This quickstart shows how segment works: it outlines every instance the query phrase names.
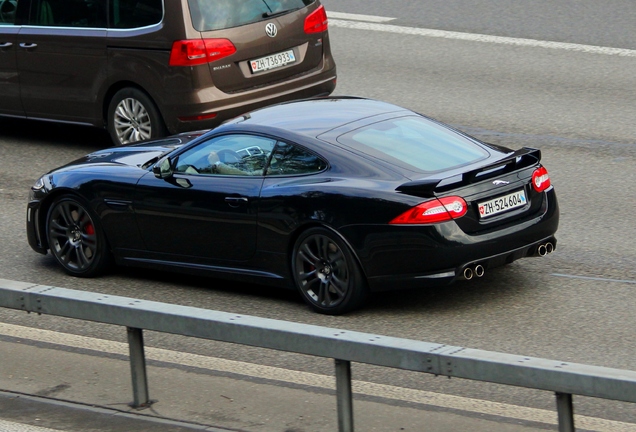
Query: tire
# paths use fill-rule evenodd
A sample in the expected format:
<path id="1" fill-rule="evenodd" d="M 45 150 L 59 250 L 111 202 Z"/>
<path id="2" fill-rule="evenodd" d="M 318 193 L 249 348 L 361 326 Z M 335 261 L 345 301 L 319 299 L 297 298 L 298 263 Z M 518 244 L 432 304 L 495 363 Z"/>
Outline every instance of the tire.
<path id="1" fill-rule="evenodd" d="M 292 270 L 296 286 L 305 301 L 314 311 L 325 314 L 334 315 L 342 314 L 353 310 L 361 306 L 368 296 L 368 288 L 357 261 L 344 241 L 337 235 L 331 231 L 324 228 L 311 228 L 300 235 L 295 244 L 292 255 Z"/>
<path id="2" fill-rule="evenodd" d="M 135 88 L 124 88 L 116 93 L 111 100 L 108 108 L 107 127 L 113 142 L 117 145 L 127 144 L 151 139 L 160 138 L 166 135 L 166 129 L 162 118 L 159 111 L 153 101 L 143 92 Z"/>
<path id="3" fill-rule="evenodd" d="M 86 206 L 75 197 L 66 195 L 56 200 L 49 209 L 46 226 L 48 243 L 52 254 L 58 262 L 68 274 L 80 277 L 92 277 L 100 274 L 108 268 L 111 261 L 111 257 L 107 242 L 99 221 Z"/>

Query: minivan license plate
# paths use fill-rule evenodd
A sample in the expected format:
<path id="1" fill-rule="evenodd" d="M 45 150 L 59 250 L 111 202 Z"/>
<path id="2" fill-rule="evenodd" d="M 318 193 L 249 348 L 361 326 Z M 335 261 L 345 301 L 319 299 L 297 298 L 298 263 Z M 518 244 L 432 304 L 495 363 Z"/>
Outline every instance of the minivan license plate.
<path id="1" fill-rule="evenodd" d="M 289 50 L 284 52 L 283 52 L 260 58 L 256 59 L 250 61 L 250 65 L 252 73 L 256 73 L 281 67 L 296 62 L 295 56 L 293 50 Z"/>
<path id="2" fill-rule="evenodd" d="M 504 196 L 499 197 L 491 200 L 478 203 L 478 209 L 481 218 L 492 216 L 512 209 L 524 206 L 527 202 L 524 190 L 519 190 Z"/>

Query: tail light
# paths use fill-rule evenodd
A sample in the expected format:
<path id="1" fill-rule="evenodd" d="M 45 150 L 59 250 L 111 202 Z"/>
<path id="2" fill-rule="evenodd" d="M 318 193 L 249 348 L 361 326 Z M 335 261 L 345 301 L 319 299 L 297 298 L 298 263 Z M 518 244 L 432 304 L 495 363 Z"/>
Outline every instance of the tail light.
<path id="1" fill-rule="evenodd" d="M 448 221 L 459 218 L 465 215 L 467 211 L 467 206 L 466 202 L 463 198 L 456 196 L 449 196 L 424 202 L 410 209 L 392 220 L 389 224 L 433 224 Z"/>
<path id="2" fill-rule="evenodd" d="M 192 40 L 180 40 L 173 43 L 169 62 L 170 66 L 194 66 L 212 62 L 236 53 L 236 49 L 232 42 L 227 39 L 194 39 Z"/>
<path id="3" fill-rule="evenodd" d="M 193 116 L 182 116 L 178 117 L 178 120 L 181 121 L 186 122 L 199 121 L 213 119 L 217 116 L 217 113 L 208 113 L 204 114 L 201 114 Z"/>
<path id="4" fill-rule="evenodd" d="M 532 185 L 534 189 L 538 192 L 543 192 L 551 186 L 551 183 L 547 169 L 544 167 L 540 167 L 533 172 L 532 177 Z"/>
<path id="5" fill-rule="evenodd" d="M 324 7 L 322 5 L 309 15 L 306 17 L 304 24 L 304 30 L 306 34 L 318 33 L 326 31 L 328 27 L 328 20 L 326 12 Z"/>

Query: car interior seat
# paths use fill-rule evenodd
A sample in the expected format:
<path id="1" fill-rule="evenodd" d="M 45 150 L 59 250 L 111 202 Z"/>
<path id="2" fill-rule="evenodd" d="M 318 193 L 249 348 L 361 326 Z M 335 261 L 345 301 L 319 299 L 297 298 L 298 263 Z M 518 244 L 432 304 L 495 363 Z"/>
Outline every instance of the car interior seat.
<path id="1" fill-rule="evenodd" d="M 49 2 L 44 0 L 39 3 L 40 4 L 37 17 L 37 24 L 42 25 L 52 25 L 55 23 L 52 9 Z"/>

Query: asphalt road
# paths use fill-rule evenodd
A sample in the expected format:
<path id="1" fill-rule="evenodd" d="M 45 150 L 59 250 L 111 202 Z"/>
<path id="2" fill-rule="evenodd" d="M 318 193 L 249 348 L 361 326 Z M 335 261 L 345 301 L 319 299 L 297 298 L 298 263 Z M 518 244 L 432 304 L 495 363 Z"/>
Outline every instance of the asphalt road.
<path id="1" fill-rule="evenodd" d="M 24 217 L 28 187 L 45 171 L 109 143 L 105 133 L 83 128 L 0 119 L 0 277 L 147 299 L 448 344 L 633 370 L 636 341 L 636 252 L 633 216 L 636 212 L 636 93 L 636 42 L 630 39 L 636 8 L 629 1 L 511 2 L 417 1 L 324 1 L 329 11 L 374 15 L 397 19 L 383 23 L 330 17 L 330 35 L 339 70 L 337 94 L 352 94 L 392 101 L 452 124 L 480 138 L 512 147 L 531 146 L 540 148 L 560 201 L 561 215 L 557 252 L 545 258 L 523 260 L 486 274 L 485 278 L 441 289 L 388 293 L 376 296 L 364 310 L 341 317 L 328 317 L 310 313 L 294 293 L 257 286 L 236 286 L 222 281 L 123 269 L 97 279 L 83 280 L 66 276 L 50 257 L 33 253 L 25 242 Z M 554 409 L 553 396 L 542 392 L 417 375 L 354 364 L 353 372 L 356 379 L 531 407 Z M 333 374 L 331 361 L 149 333 L 146 343 L 152 346 L 310 372 Z M 0 310 L 0 321 L 125 342 L 122 329 Z M 575 408 L 578 414 L 636 423 L 633 405 L 579 398 Z M 425 29 L 443 30 L 625 49 L 621 51 L 599 49 L 586 51 L 567 45 L 518 44 L 506 39 L 462 39 L 456 34 L 426 36 Z"/>
<path id="2" fill-rule="evenodd" d="M 504 0 L 322 0 L 328 11 L 332 11 L 390 17 L 394 17 L 400 25 L 472 33 L 594 45 L 600 46 L 635 49 L 636 41 L 633 36 L 633 28 L 636 21 L 636 8 L 631 0 L 536 0 L 530 1 Z"/>

